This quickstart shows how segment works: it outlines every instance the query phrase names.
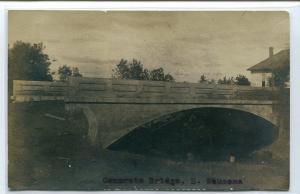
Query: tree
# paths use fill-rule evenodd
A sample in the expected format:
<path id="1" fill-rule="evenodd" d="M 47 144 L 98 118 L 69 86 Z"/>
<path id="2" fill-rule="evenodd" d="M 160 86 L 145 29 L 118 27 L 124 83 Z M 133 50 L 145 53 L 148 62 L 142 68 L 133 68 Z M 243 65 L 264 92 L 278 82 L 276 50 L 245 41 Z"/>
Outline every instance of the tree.
<path id="1" fill-rule="evenodd" d="M 75 77 L 82 77 L 82 75 L 79 70 L 79 68 L 75 67 L 73 67 L 72 70 L 72 76 Z"/>
<path id="2" fill-rule="evenodd" d="M 233 78 L 234 77 L 226 78 L 226 76 L 224 76 L 223 79 L 219 79 L 217 83 L 220 84 L 232 85 L 236 83 L 235 82 Z"/>
<path id="3" fill-rule="evenodd" d="M 64 65 L 60 67 L 59 66 L 58 72 L 60 81 L 66 81 L 68 77 L 82 77 L 82 73 L 81 75 L 80 72 L 78 68 L 76 67 L 71 68 L 70 66 Z"/>
<path id="4" fill-rule="evenodd" d="M 41 43 L 34 44 L 22 42 L 23 41 L 18 41 L 14 43 L 12 48 L 9 48 L 8 55 L 8 72 L 9 92 L 12 88 L 12 80 L 26 80 L 47 81 L 52 81 L 52 74 L 50 71 L 50 67 L 51 63 L 48 55 L 44 53 L 45 46 Z"/>
<path id="5" fill-rule="evenodd" d="M 168 74 L 166 74 L 164 80 L 165 81 L 175 81 L 175 80 L 172 75 Z"/>
<path id="6" fill-rule="evenodd" d="M 246 76 L 242 75 L 238 75 L 235 79 L 236 80 L 236 84 L 239 85 L 251 86 L 250 85 L 251 83 L 250 82 Z"/>
<path id="7" fill-rule="evenodd" d="M 268 81 L 269 81 L 270 86 L 284 87 L 286 82 L 288 82 L 290 78 L 290 70 L 289 66 L 286 66 L 273 70 L 272 78 L 271 76 Z"/>
<path id="8" fill-rule="evenodd" d="M 151 70 L 151 71 L 145 68 L 143 68 L 143 64 L 139 61 L 135 59 L 134 59 L 130 62 L 126 61 L 128 60 L 121 59 L 119 63 L 117 64 L 115 69 L 113 69 L 113 77 L 119 79 L 124 79 L 143 80 L 164 81 L 174 81 L 174 80 L 173 76 L 169 74 L 165 74 L 163 68 L 159 68 Z"/>
<path id="9" fill-rule="evenodd" d="M 150 80 L 157 81 L 174 81 L 174 80 L 173 76 L 169 74 L 165 74 L 164 71 L 164 69 L 162 68 L 156 68 L 158 69 L 153 69 L 150 73 Z"/>
<path id="10" fill-rule="evenodd" d="M 144 69 L 143 72 L 142 76 L 142 80 L 150 80 L 150 71 L 148 69 Z"/>
<path id="11" fill-rule="evenodd" d="M 72 75 L 72 71 L 71 67 L 67 66 L 68 65 L 64 65 L 58 68 L 60 69 L 58 69 L 59 79 L 62 81 L 66 81 L 68 77 Z"/>
<path id="12" fill-rule="evenodd" d="M 203 83 L 208 81 L 205 75 L 203 73 L 200 78 L 199 83 Z"/>
<path id="13" fill-rule="evenodd" d="M 165 77 L 163 68 L 159 68 L 157 69 L 153 69 L 150 73 L 150 80 L 157 81 L 164 81 Z"/>
<path id="14" fill-rule="evenodd" d="M 114 71 L 114 77 L 120 79 L 129 79 L 140 80 L 144 80 L 148 78 L 149 76 L 149 72 L 148 70 L 143 68 L 143 64 L 135 59 L 133 59 L 128 65 L 128 61 L 123 59 L 122 58 L 118 65 L 117 66 L 113 71 Z"/>

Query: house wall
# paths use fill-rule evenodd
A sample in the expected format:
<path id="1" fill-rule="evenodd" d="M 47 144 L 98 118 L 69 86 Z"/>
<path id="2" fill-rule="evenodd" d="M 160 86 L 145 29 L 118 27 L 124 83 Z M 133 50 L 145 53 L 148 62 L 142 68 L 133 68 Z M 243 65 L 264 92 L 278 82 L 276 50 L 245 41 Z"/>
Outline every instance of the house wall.
<path id="1" fill-rule="evenodd" d="M 249 77 L 250 83 L 251 81 L 251 86 L 256 87 L 262 87 L 263 73 L 252 73 Z M 273 75 L 270 73 L 264 73 L 264 75 L 266 82 L 266 87 L 269 87 L 268 79 Z"/>

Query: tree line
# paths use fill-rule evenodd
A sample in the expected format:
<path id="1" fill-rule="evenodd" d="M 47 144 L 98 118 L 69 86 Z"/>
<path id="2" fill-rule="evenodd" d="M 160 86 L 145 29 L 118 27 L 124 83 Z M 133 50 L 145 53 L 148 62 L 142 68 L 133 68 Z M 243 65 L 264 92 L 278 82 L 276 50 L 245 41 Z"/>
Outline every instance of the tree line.
<path id="1" fill-rule="evenodd" d="M 142 80 L 163 81 L 174 81 L 174 79 L 172 75 L 168 73 L 167 74 L 165 73 L 163 68 L 162 67 L 151 70 L 148 69 L 143 67 L 143 64 L 139 61 L 135 59 L 133 59 L 129 62 L 128 60 L 122 59 L 120 61 L 113 70 L 113 74 L 112 77 L 118 79 L 125 79 Z"/>
<path id="2" fill-rule="evenodd" d="M 16 41 L 8 52 L 8 76 L 9 88 L 11 91 L 12 85 L 12 80 L 25 80 L 48 81 L 53 81 L 54 74 L 57 74 L 60 81 L 66 81 L 70 77 L 83 77 L 78 67 L 72 67 L 66 64 L 60 66 L 57 72 L 51 71 L 50 70 L 51 61 L 49 56 L 45 52 L 45 46 L 41 43 L 33 44 L 20 41 Z M 130 60 L 122 59 L 120 61 L 112 71 L 112 78 L 119 79 L 147 80 L 158 81 L 175 81 L 175 78 L 170 73 L 166 73 L 162 67 L 151 69 L 145 68 L 141 61 L 134 59 Z M 208 79 L 204 74 L 200 76 L 199 83 L 227 84 L 250 85 L 250 82 L 247 77 L 243 75 L 239 75 L 234 78 L 232 77 L 228 78 L 224 77 L 218 80 Z"/>
<path id="3" fill-rule="evenodd" d="M 246 76 L 240 74 L 235 77 L 228 77 L 228 79 L 225 75 L 222 79 L 218 79 L 217 81 L 214 79 L 208 79 L 203 73 L 200 77 L 199 83 L 219 84 L 230 85 L 241 85 L 250 86 L 251 84 L 251 83 Z"/>

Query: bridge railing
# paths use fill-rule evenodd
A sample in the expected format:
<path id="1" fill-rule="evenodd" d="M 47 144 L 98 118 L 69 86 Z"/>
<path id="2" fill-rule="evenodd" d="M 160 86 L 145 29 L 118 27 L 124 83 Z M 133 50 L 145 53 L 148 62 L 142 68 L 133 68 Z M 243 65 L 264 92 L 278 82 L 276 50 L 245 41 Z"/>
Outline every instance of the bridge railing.
<path id="1" fill-rule="evenodd" d="M 58 100 L 63 101 L 65 98 L 66 92 L 68 87 L 68 83 L 62 82 L 39 81 L 37 81 L 17 80 L 13 80 L 13 94 L 12 99 L 15 101 L 23 102 L 30 101 L 39 101 L 54 100 Z"/>
<path id="2" fill-rule="evenodd" d="M 87 101 L 91 102 L 104 101 L 107 99 L 118 99 L 122 98 L 130 100 L 131 99 L 163 99 L 172 101 L 178 99 L 181 101 L 185 99 L 223 99 L 228 100 L 232 99 L 251 100 L 274 100 L 276 97 L 277 90 L 273 88 L 264 88 L 245 86 L 230 85 L 208 84 L 195 83 L 175 82 L 148 81 L 136 80 L 122 80 L 98 78 L 71 78 L 69 85 L 70 87 L 68 91 L 68 101 Z"/>
<path id="3" fill-rule="evenodd" d="M 246 86 L 229 85 L 209 84 L 194 83 L 174 82 L 148 81 L 132 80 L 122 80 L 99 78 L 71 78 L 68 82 L 64 82 L 32 81 L 14 80 L 13 85 L 13 99 L 16 101 L 32 101 L 59 100 L 69 102 L 144 102 L 145 100 L 148 102 L 169 102 L 173 103 L 190 102 L 202 100 L 274 100 L 277 98 L 278 90 L 270 88 L 262 88 Z"/>

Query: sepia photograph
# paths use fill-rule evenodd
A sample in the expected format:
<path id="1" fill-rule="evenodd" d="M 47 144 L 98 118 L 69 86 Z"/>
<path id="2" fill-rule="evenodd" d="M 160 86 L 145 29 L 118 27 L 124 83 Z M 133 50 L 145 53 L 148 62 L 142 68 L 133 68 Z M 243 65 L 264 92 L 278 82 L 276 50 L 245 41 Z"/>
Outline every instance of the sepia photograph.
<path id="1" fill-rule="evenodd" d="M 10 191 L 34 190 L 57 191 L 110 191 L 129 190 L 154 191 L 288 191 L 290 183 L 290 26 L 289 13 L 284 11 L 167 11 L 35 10 L 8 10 L 8 186 Z"/>

